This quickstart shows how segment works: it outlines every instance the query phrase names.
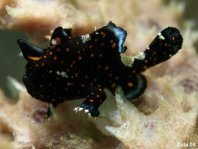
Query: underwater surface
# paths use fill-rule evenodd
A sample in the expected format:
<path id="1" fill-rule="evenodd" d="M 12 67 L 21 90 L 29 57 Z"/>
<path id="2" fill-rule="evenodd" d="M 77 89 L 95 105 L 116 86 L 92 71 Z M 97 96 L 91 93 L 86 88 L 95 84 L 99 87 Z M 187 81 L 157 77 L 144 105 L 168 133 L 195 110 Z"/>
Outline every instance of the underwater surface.
<path id="1" fill-rule="evenodd" d="M 153 0 L 146 2 L 143 0 L 129 0 L 123 4 L 122 0 L 116 2 L 101 0 L 86 0 L 86 3 L 75 0 L 35 1 L 31 0 L 24 2 L 26 0 L 12 0 L 6 1 L 2 0 L 0 3 L 0 62 L 0 86 L 1 90 L 0 95 L 0 147 L 13 148 L 92 148 L 115 148 L 119 149 L 128 148 L 132 149 L 141 148 L 165 149 L 166 148 L 180 148 L 186 144 L 190 147 L 198 147 L 198 91 L 198 61 L 197 52 L 198 26 L 197 22 L 198 20 L 197 9 L 198 1 L 186 0 L 171 1 L 175 4 L 168 3 L 161 0 Z M 183 47 L 178 54 L 170 60 L 144 73 L 148 80 L 148 87 L 145 92 L 138 100 L 133 103 L 129 102 L 118 94 L 114 96 L 107 91 L 107 100 L 100 109 L 102 118 L 90 119 L 83 113 L 76 113 L 72 110 L 83 100 L 69 101 L 64 103 L 57 108 L 52 110 L 53 116 L 47 120 L 45 116 L 47 109 L 47 104 L 34 99 L 28 94 L 23 85 L 22 78 L 25 71 L 25 67 L 26 61 L 20 53 L 21 51 L 16 42 L 17 39 L 24 39 L 42 46 L 46 44 L 49 40 L 51 31 L 58 26 L 73 27 L 75 35 L 89 33 L 103 26 L 110 20 L 114 22 L 125 29 L 128 33 L 126 43 L 128 47 L 127 56 L 133 56 L 141 50 L 144 50 L 160 30 L 169 26 L 174 26 L 180 29 L 183 36 L 184 43 Z M 18 81 L 20 88 L 17 94 L 13 88 L 13 84 L 8 83 L 8 76 L 12 77 Z M 57 8 L 51 11 L 51 7 Z M 33 9 L 39 10 L 36 13 Z"/>

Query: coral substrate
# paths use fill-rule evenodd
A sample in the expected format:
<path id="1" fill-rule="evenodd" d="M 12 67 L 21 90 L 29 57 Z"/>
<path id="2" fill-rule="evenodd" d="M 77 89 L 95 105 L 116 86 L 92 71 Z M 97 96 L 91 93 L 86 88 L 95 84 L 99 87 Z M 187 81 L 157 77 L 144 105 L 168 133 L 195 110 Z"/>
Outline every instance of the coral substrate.
<path id="1" fill-rule="evenodd" d="M 29 38 L 36 42 L 41 42 L 47 39 L 54 28 L 60 26 L 73 29 L 73 34 L 84 34 L 104 25 L 110 20 L 123 27 L 128 33 L 126 44 L 128 47 L 127 56 L 132 56 L 145 48 L 156 34 L 162 29 L 168 26 L 173 26 L 178 27 L 181 31 L 184 39 L 183 48 L 172 58 L 166 62 L 150 69 L 145 72 L 148 82 L 148 87 L 143 95 L 136 101 L 132 103 L 126 100 L 118 92 L 115 97 L 107 91 L 108 97 L 101 109 L 101 117 L 96 119 L 90 118 L 84 113 L 80 113 L 76 114 L 73 110 L 75 106 L 78 106 L 80 99 L 75 101 L 67 101 L 54 110 L 53 108 L 53 117 L 47 119 L 45 116 L 47 108 L 47 104 L 34 99 L 28 95 L 24 87 L 11 79 L 12 84 L 18 89 L 19 99 L 16 103 L 4 97 L 1 91 L 0 96 L 0 148 L 43 148 L 77 148 L 81 149 L 102 148 L 115 149 L 128 148 L 132 149 L 141 148 L 165 149 L 167 148 L 176 149 L 183 143 L 193 143 L 198 147 L 198 74 L 198 58 L 193 45 L 198 36 L 197 32 L 191 29 L 191 24 L 183 19 L 184 4 L 172 3 L 165 5 L 162 0 L 152 0 L 148 1 L 142 0 L 117 0 L 116 2 L 112 0 L 86 0 L 82 1 L 72 0 L 45 0 L 41 1 L 37 0 L 0 0 L 0 25 L 1 29 L 14 30 L 22 31 L 28 34 Z"/>

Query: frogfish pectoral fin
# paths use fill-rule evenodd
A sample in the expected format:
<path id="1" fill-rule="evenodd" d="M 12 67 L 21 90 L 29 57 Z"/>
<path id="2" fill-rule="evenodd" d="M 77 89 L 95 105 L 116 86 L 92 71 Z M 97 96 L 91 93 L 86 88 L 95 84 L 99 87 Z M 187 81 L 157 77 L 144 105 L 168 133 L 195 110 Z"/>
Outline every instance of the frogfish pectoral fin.
<path id="1" fill-rule="evenodd" d="M 43 49 L 36 46 L 22 39 L 18 39 L 17 42 L 22 52 L 24 57 L 28 62 L 38 60 L 45 54 L 45 51 Z"/>

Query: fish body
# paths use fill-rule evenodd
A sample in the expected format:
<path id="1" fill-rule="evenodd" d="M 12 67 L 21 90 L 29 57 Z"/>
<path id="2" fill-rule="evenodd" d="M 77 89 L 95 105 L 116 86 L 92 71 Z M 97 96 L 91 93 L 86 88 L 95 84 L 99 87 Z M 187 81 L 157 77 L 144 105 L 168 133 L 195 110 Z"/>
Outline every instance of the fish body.
<path id="1" fill-rule="evenodd" d="M 66 100 L 72 100 L 82 98 L 86 99 L 74 110 L 79 111 L 83 109 L 92 116 L 97 116 L 101 113 L 97 110 L 106 98 L 104 90 L 106 88 L 110 90 L 114 95 L 116 87 L 121 87 L 125 96 L 129 100 L 135 99 L 143 93 L 146 88 L 146 78 L 141 73 L 150 67 L 165 61 L 174 55 L 181 48 L 183 39 L 181 35 L 177 29 L 172 27 L 168 27 L 158 34 L 147 48 L 145 51 L 134 57 L 131 67 L 128 67 L 123 64 L 121 60 L 120 54 L 125 52 L 127 49 L 124 44 L 127 34 L 125 30 L 117 26 L 110 21 L 107 25 L 89 34 L 76 36 L 72 36 L 71 29 L 63 29 L 61 26 L 55 29 L 52 35 L 50 43 L 46 48 L 42 49 L 19 38 L 18 43 L 22 51 L 24 57 L 27 61 L 26 69 L 23 80 L 29 94 L 35 98 L 56 106 Z"/>

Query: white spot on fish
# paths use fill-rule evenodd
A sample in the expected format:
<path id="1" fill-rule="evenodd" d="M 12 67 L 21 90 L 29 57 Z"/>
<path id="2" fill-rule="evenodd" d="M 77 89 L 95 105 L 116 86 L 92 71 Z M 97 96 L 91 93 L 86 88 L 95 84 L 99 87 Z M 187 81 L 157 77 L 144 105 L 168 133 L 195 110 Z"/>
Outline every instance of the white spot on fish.
<path id="1" fill-rule="evenodd" d="M 63 72 L 57 71 L 56 74 L 66 78 L 68 78 L 68 76 L 66 72 L 62 71 Z"/>
<path id="2" fill-rule="evenodd" d="M 89 34 L 85 34 L 87 35 L 82 35 L 81 38 L 83 43 L 85 43 L 90 40 L 91 40 L 91 38 Z"/>
<path id="3" fill-rule="evenodd" d="M 51 42 L 52 45 L 55 46 L 57 45 L 57 43 L 56 39 L 52 39 Z"/>
<path id="4" fill-rule="evenodd" d="M 143 52 L 139 52 L 139 54 L 135 56 L 134 55 L 131 59 L 131 63 L 133 63 L 131 65 L 134 63 L 135 59 L 142 60 L 146 59 L 145 58 L 145 53 Z"/>
<path id="5" fill-rule="evenodd" d="M 158 37 L 162 40 L 165 40 L 165 37 L 160 33 L 162 32 L 158 33 Z"/>

